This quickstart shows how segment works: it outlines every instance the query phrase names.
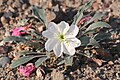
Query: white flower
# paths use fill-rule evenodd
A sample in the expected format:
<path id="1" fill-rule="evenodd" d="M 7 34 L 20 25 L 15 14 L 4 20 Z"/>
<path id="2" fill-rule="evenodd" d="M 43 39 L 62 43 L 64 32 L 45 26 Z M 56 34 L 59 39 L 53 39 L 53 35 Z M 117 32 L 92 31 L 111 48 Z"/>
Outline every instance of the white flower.
<path id="1" fill-rule="evenodd" d="M 45 49 L 48 51 L 54 50 L 53 51 L 57 57 L 60 57 L 62 54 L 63 53 L 71 55 L 74 55 L 75 53 L 75 48 L 81 45 L 81 41 L 80 40 L 76 38 L 76 34 L 77 35 L 79 30 L 77 26 L 75 25 L 73 25 L 69 26 L 69 24 L 63 21 L 62 21 L 58 24 L 53 23 L 55 22 L 50 22 L 47 27 L 48 28 L 47 30 L 42 32 L 42 35 L 47 38 L 48 38 L 47 42 L 45 44 Z"/>

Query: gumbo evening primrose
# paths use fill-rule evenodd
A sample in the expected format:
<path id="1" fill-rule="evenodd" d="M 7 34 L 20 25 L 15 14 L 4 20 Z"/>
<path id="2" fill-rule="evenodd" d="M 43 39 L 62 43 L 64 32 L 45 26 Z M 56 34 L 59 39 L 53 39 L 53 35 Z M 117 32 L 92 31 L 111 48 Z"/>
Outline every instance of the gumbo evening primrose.
<path id="1" fill-rule="evenodd" d="M 63 53 L 70 55 L 74 55 L 75 53 L 75 48 L 81 45 L 81 41 L 80 40 L 76 38 L 76 34 L 77 35 L 79 30 L 77 26 L 75 25 L 68 26 L 70 25 L 64 21 L 62 21 L 58 24 L 53 23 L 55 22 L 50 22 L 47 27 L 47 30 L 42 32 L 42 35 L 47 38 L 48 38 L 47 42 L 45 44 L 45 49 L 48 51 L 52 51 L 53 49 L 53 51 L 57 57 L 60 57 L 62 54 Z"/>

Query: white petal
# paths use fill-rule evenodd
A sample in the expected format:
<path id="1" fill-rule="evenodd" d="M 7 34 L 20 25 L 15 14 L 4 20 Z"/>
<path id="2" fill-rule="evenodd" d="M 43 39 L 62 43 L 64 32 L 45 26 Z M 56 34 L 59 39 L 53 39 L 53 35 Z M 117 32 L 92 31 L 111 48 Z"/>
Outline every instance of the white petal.
<path id="1" fill-rule="evenodd" d="M 66 33 L 65 38 L 69 39 L 67 38 L 72 38 L 76 36 L 68 34 L 67 34 Z"/>
<path id="2" fill-rule="evenodd" d="M 49 38 L 53 38 L 54 37 L 54 33 L 53 33 L 48 30 L 44 31 L 43 30 L 42 34 L 44 37 Z"/>
<path id="3" fill-rule="evenodd" d="M 46 43 L 45 44 L 45 48 L 47 51 L 51 51 L 55 46 L 58 41 L 57 40 L 53 38 L 54 39 L 48 39 Z"/>
<path id="4" fill-rule="evenodd" d="M 68 43 L 64 43 L 63 47 L 64 49 L 64 53 L 70 55 L 74 55 L 75 53 L 75 48 Z"/>
<path id="5" fill-rule="evenodd" d="M 53 51 L 57 57 L 60 57 L 62 55 L 63 49 L 63 44 L 60 42 L 58 42 L 54 48 Z"/>
<path id="6" fill-rule="evenodd" d="M 67 40 L 69 41 L 67 42 L 69 42 L 71 46 L 75 47 L 79 47 L 81 45 L 81 41 L 79 39 L 75 38 L 71 38 Z"/>
<path id="7" fill-rule="evenodd" d="M 53 22 L 50 22 L 47 27 L 47 28 L 51 28 L 49 27 L 53 26 L 55 27 L 57 25 Z"/>
<path id="8" fill-rule="evenodd" d="M 79 27 L 78 29 L 77 25 L 71 25 L 69 31 L 68 30 L 67 35 L 71 35 L 75 37 L 78 33 L 79 31 Z"/>
<path id="9" fill-rule="evenodd" d="M 57 33 L 58 31 L 57 23 L 56 25 L 54 22 L 50 22 L 47 27 L 49 31 L 53 33 Z"/>
<path id="10" fill-rule="evenodd" d="M 69 28 L 69 24 L 64 21 L 62 21 L 58 24 L 59 32 L 65 34 L 66 34 L 70 27 Z"/>

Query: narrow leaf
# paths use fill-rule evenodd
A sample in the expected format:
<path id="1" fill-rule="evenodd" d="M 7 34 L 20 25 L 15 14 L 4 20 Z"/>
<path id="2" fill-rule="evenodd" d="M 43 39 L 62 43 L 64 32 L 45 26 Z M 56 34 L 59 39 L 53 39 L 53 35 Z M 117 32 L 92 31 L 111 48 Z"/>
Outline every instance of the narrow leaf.
<path id="1" fill-rule="evenodd" d="M 107 23 L 103 22 L 99 21 L 99 22 L 94 23 L 89 26 L 85 31 L 85 33 L 89 31 L 91 31 L 98 28 L 102 27 L 106 27 L 109 28 L 111 26 Z"/>
<path id="2" fill-rule="evenodd" d="M 88 45 L 92 45 L 96 47 L 100 47 L 99 43 L 93 38 L 90 38 L 90 41 Z"/>
<path id="3" fill-rule="evenodd" d="M 11 66 L 11 68 L 19 67 L 17 66 L 19 66 L 25 63 L 26 63 L 36 57 L 37 56 L 24 56 L 22 57 L 15 61 L 14 60 L 10 66 Z"/>
<path id="4" fill-rule="evenodd" d="M 79 10 L 75 16 L 74 15 L 74 20 L 72 24 L 75 25 L 76 24 L 82 19 L 83 15 L 83 10 Z"/>
<path id="5" fill-rule="evenodd" d="M 105 40 L 103 39 L 108 39 L 112 36 L 111 35 L 110 33 L 101 32 L 97 34 L 97 36 L 96 34 L 94 38 L 98 41 Z"/>
<path id="6" fill-rule="evenodd" d="M 89 44 L 90 38 L 91 37 L 84 36 L 80 38 L 81 44 L 81 46 L 87 46 L 88 42 Z"/>
<path id="7" fill-rule="evenodd" d="M 84 10 L 85 10 L 89 9 L 92 5 L 95 0 L 90 0 L 83 6 Z"/>
<path id="8" fill-rule="evenodd" d="M 46 15 L 45 10 L 41 8 L 40 10 L 37 6 L 34 6 L 33 8 L 33 12 L 36 17 L 44 24 L 47 25 Z"/>
<path id="9" fill-rule="evenodd" d="M 27 23 L 29 19 L 22 19 L 24 20 L 19 20 L 18 23 L 23 26 Z"/>
<path id="10" fill-rule="evenodd" d="M 58 66 L 64 64 L 65 62 L 65 60 L 61 60 L 63 61 L 59 61 L 57 64 Z"/>
<path id="11" fill-rule="evenodd" d="M 38 55 L 39 53 L 36 52 L 32 52 L 27 50 L 22 50 L 22 51 L 18 52 L 20 55 L 26 55 L 27 54 L 27 55 Z M 42 56 L 42 54 L 38 56 Z M 44 56 L 44 55 L 43 55 Z"/>
<path id="12" fill-rule="evenodd" d="M 21 37 L 13 36 L 9 36 L 3 39 L 4 42 L 14 41 L 17 42 L 22 42 L 26 41 L 26 39 Z"/>
<path id="13" fill-rule="evenodd" d="M 99 12 L 96 12 L 94 16 L 87 22 L 86 23 L 85 25 L 80 28 L 82 29 L 83 28 L 92 22 L 101 18 L 105 15 Z"/>
<path id="14" fill-rule="evenodd" d="M 88 2 L 80 8 L 80 11 L 79 9 L 77 13 L 74 17 L 74 20 L 72 24 L 74 25 L 79 23 L 78 22 L 82 19 L 83 15 L 83 12 L 91 7 L 94 1 L 95 0 L 91 0 Z"/>
<path id="15" fill-rule="evenodd" d="M 41 48 L 45 47 L 43 46 L 38 42 L 26 42 L 25 44 L 31 47 L 36 49 L 40 47 Z"/>
<path id="16" fill-rule="evenodd" d="M 94 21 L 95 20 L 96 20 L 101 18 L 105 15 L 99 12 L 96 12 L 94 16 L 88 21 L 88 24 Z"/>
<path id="17" fill-rule="evenodd" d="M 65 58 L 65 65 L 68 66 L 72 66 L 73 61 L 73 57 L 71 56 L 69 56 Z"/>
<path id="18" fill-rule="evenodd" d="M 49 58 L 46 56 L 44 56 L 40 58 L 35 62 L 35 66 L 38 67 L 45 61 Z"/>

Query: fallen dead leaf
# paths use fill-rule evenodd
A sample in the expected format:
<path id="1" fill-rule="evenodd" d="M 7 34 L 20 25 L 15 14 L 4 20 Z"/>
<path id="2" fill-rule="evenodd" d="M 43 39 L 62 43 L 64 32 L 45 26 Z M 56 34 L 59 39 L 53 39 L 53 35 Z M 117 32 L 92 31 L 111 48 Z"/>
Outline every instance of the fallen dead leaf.
<path id="1" fill-rule="evenodd" d="M 42 79 L 43 77 L 43 72 L 45 74 L 44 70 L 40 67 L 38 67 L 36 71 L 36 74 L 38 78 Z"/>
<path id="2" fill-rule="evenodd" d="M 99 53 L 97 54 L 103 56 L 109 58 L 107 57 L 111 57 L 111 56 L 108 52 L 101 48 L 97 49 L 96 48 L 96 52 Z"/>
<path id="3" fill-rule="evenodd" d="M 100 67 L 104 61 L 105 62 L 104 60 L 95 58 L 92 58 L 92 60 L 98 64 Z"/>
<path id="4" fill-rule="evenodd" d="M 47 12 L 47 17 L 48 23 L 52 21 L 52 20 L 56 18 L 56 14 L 54 12 L 50 11 Z"/>
<path id="5" fill-rule="evenodd" d="M 99 8 L 99 4 L 100 3 L 96 2 L 92 4 L 94 5 L 92 6 L 94 11 L 98 10 Z"/>
<path id="6" fill-rule="evenodd" d="M 90 51 L 92 52 L 92 53 L 97 55 L 98 54 L 96 50 L 94 49 Z"/>

